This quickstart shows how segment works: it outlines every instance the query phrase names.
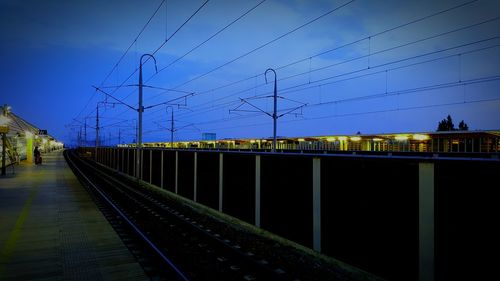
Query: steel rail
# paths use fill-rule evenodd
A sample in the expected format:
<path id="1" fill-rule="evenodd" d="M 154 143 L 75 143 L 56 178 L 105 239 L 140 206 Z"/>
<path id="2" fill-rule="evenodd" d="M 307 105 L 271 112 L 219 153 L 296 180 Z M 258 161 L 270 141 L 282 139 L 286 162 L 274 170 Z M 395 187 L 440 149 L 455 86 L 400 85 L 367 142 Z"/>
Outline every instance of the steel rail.
<path id="1" fill-rule="evenodd" d="M 81 177 L 85 179 L 88 184 L 91 185 L 94 190 L 97 191 L 100 196 L 120 215 L 149 246 L 161 257 L 163 261 L 167 263 L 170 267 L 177 275 L 180 279 L 185 281 L 189 281 L 189 278 L 168 258 L 148 237 L 127 217 L 120 209 L 120 208 L 113 203 L 104 192 L 103 192 L 82 172 L 68 154 L 67 159 L 75 169 L 79 173 Z"/>

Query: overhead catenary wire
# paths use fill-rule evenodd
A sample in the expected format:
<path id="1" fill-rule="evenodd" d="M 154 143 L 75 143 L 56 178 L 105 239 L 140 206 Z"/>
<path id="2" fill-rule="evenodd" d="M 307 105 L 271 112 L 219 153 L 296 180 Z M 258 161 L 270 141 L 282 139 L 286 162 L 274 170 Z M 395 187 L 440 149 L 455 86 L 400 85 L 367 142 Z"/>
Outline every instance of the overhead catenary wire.
<path id="1" fill-rule="evenodd" d="M 339 99 L 334 101 L 312 104 L 308 105 L 308 108 L 318 106 L 322 106 L 334 103 L 341 103 L 378 98 L 386 98 L 398 95 L 406 95 L 421 92 L 429 91 L 438 89 L 458 87 L 465 85 L 477 84 L 496 81 L 500 81 L 500 76 L 494 76 L 490 77 L 487 77 L 472 79 L 466 81 L 450 83 L 446 83 L 437 85 L 430 85 L 408 89 L 403 89 L 393 92 L 389 95 L 377 93 L 356 98 Z M 307 117 L 300 120 L 294 120 L 282 121 L 283 123 L 288 122 L 294 122 L 304 120 L 312 120 L 336 117 L 370 114 L 400 110 L 407 110 L 431 107 L 439 105 L 424 105 L 420 106 L 416 106 L 404 108 L 405 107 L 399 107 L 395 109 L 383 110 L 375 110 L 342 114 L 330 114 L 320 117 Z M 500 97 L 498 98 L 490 98 L 471 100 L 461 100 L 456 102 L 442 103 L 442 105 L 462 105 L 481 102 L 490 102 L 499 101 Z M 221 119 L 209 120 L 194 124 L 201 125 L 233 121 L 229 118 L 225 118 Z M 240 116 L 239 119 L 248 119 L 261 115 L 257 115 Z M 269 125 L 269 122 L 262 122 L 258 125 Z M 237 127 L 242 127 L 253 126 L 254 124 L 248 125 L 240 125 Z"/>
<path id="2" fill-rule="evenodd" d="M 162 0 L 162 1 L 158 6 L 139 32 L 138 34 L 128 47 L 105 77 L 100 84 L 102 86 L 117 68 L 124 58 L 128 53 L 132 47 L 137 41 L 147 27 L 150 23 L 166 0 Z M 93 99 L 95 98 L 96 92 L 95 91 L 91 97 L 90 97 L 85 105 L 75 118 L 77 119 L 85 110 Z"/>
<path id="3" fill-rule="evenodd" d="M 476 23 L 437 34 L 388 48 L 372 53 L 371 55 L 376 55 L 395 50 L 396 49 L 405 47 L 454 33 L 472 28 L 499 20 L 500 17 L 496 17 Z M 360 56 L 325 66 L 300 73 L 281 78 L 277 81 L 281 81 L 323 70 L 351 62 L 368 57 L 369 55 L 360 55 Z M 256 89 L 264 85 L 264 83 L 262 83 L 228 95 L 206 102 L 202 106 L 209 103 L 212 104 L 216 101 L 218 101 L 249 91 Z M 216 88 L 199 92 L 195 94 L 197 96 L 217 90 L 227 86 L 231 86 L 240 82 L 244 82 L 262 75 L 260 74 L 253 76 Z M 307 60 L 307 58 L 276 68 L 281 69 L 293 65 L 293 64 Z M 374 34 L 370 37 L 386 33 L 386 31 L 396 29 L 394 27 L 384 31 Z M 328 52 L 342 48 L 351 44 L 352 42 L 330 50 Z M 403 27 L 408 25 L 408 23 L 399 26 Z M 363 40 L 360 39 L 353 42 L 359 42 Z M 197 105 L 198 109 L 201 105 Z M 442 14 L 440 12 L 435 14 Z M 428 16 L 422 18 L 428 18 Z M 326 52 L 321 53 L 325 54 Z"/>
<path id="4" fill-rule="evenodd" d="M 154 74 L 146 80 L 146 82 L 150 81 L 154 77 L 160 72 L 164 70 L 188 55 L 221 33 L 253 11 L 267 0 L 262 0 L 254 6 L 249 9 L 221 29 L 220 29 L 215 33 L 205 40 L 177 59 L 175 60 L 165 67 L 161 68 L 158 72 Z M 181 25 L 172 36 L 169 37 L 155 52 L 159 50 L 178 30 L 183 26 Z M 127 81 L 136 73 L 137 69 L 128 77 L 126 79 L 122 85 Z M 209 1 L 207 1 L 194 13 L 196 13 Z M 134 90 L 123 99 L 128 98 L 131 94 L 135 92 Z M 193 14 L 183 25 L 192 18 L 196 14 Z M 114 86 L 116 89 L 121 88 L 121 84 L 120 86 Z M 167 89 L 170 91 L 175 91 L 175 89 Z M 178 90 L 176 91 L 186 92 Z M 113 93 L 117 91 L 115 90 Z"/>
<path id="5" fill-rule="evenodd" d="M 155 50 L 152 54 L 154 55 L 157 52 L 169 41 L 193 18 L 209 1 L 210 0 L 206 0 L 201 6 L 184 21 L 170 37 L 167 37 L 163 43 L 158 47 Z M 99 90 L 115 100 L 125 105 L 130 109 L 136 110 L 135 109 L 135 108 L 125 103 L 123 100 L 127 98 L 128 96 L 126 98 L 122 99 L 118 99 L 113 96 L 119 89 L 123 87 L 128 80 L 138 71 L 138 68 L 135 68 L 135 69 L 120 85 L 113 87 L 115 88 L 112 93 L 106 93 L 100 89 Z M 149 58 L 144 62 L 145 64 L 149 59 Z M 167 89 L 173 91 L 175 90 L 173 89 Z M 156 14 L 157 10 L 155 13 Z"/>
<path id="6" fill-rule="evenodd" d="M 340 114 L 333 114 L 322 116 L 292 120 L 286 120 L 282 121 L 282 124 L 299 122 L 303 122 L 313 120 L 327 119 L 345 117 L 385 113 L 389 112 L 406 111 L 439 107 L 452 106 L 481 103 L 492 102 L 499 102 L 500 98 L 492 98 L 488 99 L 482 99 L 467 101 L 465 102 L 461 101 L 445 103 L 441 103 L 428 105 L 416 106 L 402 107 L 390 109 L 359 112 L 348 113 Z M 215 130 L 220 131 L 238 128 L 244 128 L 264 126 L 268 126 L 270 122 L 259 122 L 261 123 L 256 123 L 245 125 L 222 127 L 211 128 L 211 130 Z"/>
<path id="7" fill-rule="evenodd" d="M 306 90 L 316 87 L 320 87 L 325 85 L 329 85 L 338 81 L 344 81 L 358 79 L 365 77 L 369 75 L 375 75 L 384 72 L 385 74 L 385 89 L 384 93 L 388 94 L 389 97 L 395 92 L 387 89 L 387 72 L 393 71 L 400 67 L 396 65 L 403 63 L 401 62 L 389 61 L 385 60 L 380 64 L 373 64 L 377 60 L 371 60 L 371 64 L 369 65 L 369 69 L 357 69 L 354 62 L 363 58 L 371 57 L 378 54 L 376 50 L 370 46 L 370 53 L 367 55 L 358 56 L 350 58 L 353 61 L 347 61 L 343 63 L 347 66 L 347 68 L 351 67 L 351 69 L 346 69 L 346 71 L 342 73 L 334 73 L 337 75 L 328 75 L 328 77 L 315 77 L 311 74 L 318 73 L 318 75 L 322 75 L 321 71 L 335 66 L 336 65 L 324 66 L 323 70 L 319 67 L 315 68 L 311 67 L 311 59 L 311 55 L 307 56 L 306 60 L 309 60 L 309 71 L 297 73 L 292 72 L 290 76 L 283 76 L 282 80 L 291 79 L 306 74 L 313 77 L 306 83 L 310 85 L 300 83 L 292 84 L 294 81 L 290 83 L 292 88 L 286 88 L 282 89 L 281 94 L 290 94 L 294 92 L 304 91 L 304 94 Z M 223 94 L 225 95 L 228 93 L 220 92 L 216 92 L 214 95 L 216 101 L 212 100 L 210 102 L 210 107 L 206 104 L 200 107 L 201 102 L 195 105 L 198 110 L 195 112 L 185 113 L 185 116 L 195 117 L 200 115 L 209 110 L 218 110 L 218 108 L 223 108 L 229 106 L 228 104 L 233 104 L 238 101 L 228 101 L 229 97 L 221 95 Z M 447 57 L 460 56 L 460 63 L 462 63 L 462 59 L 461 54 L 467 53 L 461 50 L 460 53 L 446 55 Z M 156 118 L 156 117 L 158 111 L 153 111 L 148 112 L 149 118 Z M 327 98 L 322 101 L 326 105 L 329 103 L 336 103 L 328 98 Z M 291 66 L 297 63 L 301 63 L 299 61 L 295 61 L 282 66 L 282 67 Z M 462 7 L 471 3 L 478 2 L 476 1 L 470 1 L 463 4 L 458 5 Z M 235 89 L 239 92 L 247 93 L 248 89 Z M 206 90 L 206 94 L 207 93 L 214 93 L 212 86 L 211 89 Z M 198 91 L 195 96 L 196 97 L 201 94 L 205 92 L 205 91 Z M 255 75 L 248 79 L 256 79 L 260 75 Z M 391 65 L 387 65 L 381 66 L 383 63 L 394 63 Z M 308 106 L 313 107 L 322 105 L 311 104 Z M 409 22 L 399 26 L 406 26 L 412 22 Z M 413 60 L 419 60 L 424 57 L 417 57 Z M 492 23 L 492 19 L 484 21 L 485 22 Z M 230 120 L 236 120 L 238 119 L 232 118 L 227 118 Z M 427 63 L 434 59 L 425 60 Z M 435 39 L 440 35 L 433 35 Z M 460 73 L 460 81 L 462 78 L 462 73 Z M 237 83 L 232 82 L 231 81 L 232 85 L 236 85 Z M 259 95 L 266 95 L 266 93 L 262 93 Z M 491 48 L 494 46 L 484 47 L 487 48 Z M 258 95 L 257 90 L 254 96 Z M 465 30 L 465 26 L 460 28 Z M 231 91 L 232 95 L 236 91 Z M 113 111 L 109 111 L 109 113 L 113 114 Z M 373 39 L 373 33 L 372 35 L 370 40 Z M 415 65 L 420 62 L 417 62 L 412 65 Z M 220 89 L 224 87 L 219 85 Z M 254 87 L 253 89 L 258 89 L 258 87 Z M 338 101 L 337 103 L 342 103 L 342 101 Z M 210 121 L 206 119 L 202 121 Z M 316 116 L 311 116 L 312 119 Z M 309 118 L 305 118 L 307 119 L 302 120 L 309 120 Z M 499 19 L 496 17 L 495 21 Z M 391 67 L 395 65 L 398 67 Z M 469 100 L 468 102 L 464 104 L 469 104 Z M 405 43 L 410 45 L 411 43 Z M 416 55 L 422 55 L 422 53 Z M 441 59 L 445 59 L 443 56 Z M 392 29 L 387 29 L 388 31 Z M 475 34 L 479 35 L 480 33 Z M 426 16 L 425 18 L 430 16 Z M 411 42 L 415 42 L 415 40 Z M 343 76 L 336 76 L 341 75 Z"/>
<path id="8" fill-rule="evenodd" d="M 403 68 L 445 59 L 459 55 L 467 54 L 497 47 L 499 47 L 500 45 L 493 45 L 463 52 L 462 53 L 446 55 L 442 57 L 429 59 L 425 61 L 408 64 L 407 65 L 384 69 L 373 73 L 369 73 L 361 75 L 319 85 L 311 86 L 307 83 L 302 84 L 299 86 L 305 85 L 309 85 L 310 88 L 317 87 L 331 83 L 364 77 L 387 71 L 392 71 Z M 488 41 L 498 39 L 498 35 L 493 37 L 455 46 L 441 50 L 430 52 L 409 57 L 391 62 L 384 63 L 380 65 L 371 66 L 370 71 L 380 67 L 398 63 L 420 57 L 447 51 Z M 363 97 L 353 98 L 322 103 L 323 104 L 311 104 L 307 107 L 311 107 L 335 103 L 340 103 L 349 101 L 364 100 L 364 99 L 377 98 L 383 94 L 376 94 L 378 95 Z M 405 90 L 400 90 L 393 93 L 384 92 L 384 96 L 388 96 L 396 94 L 403 94 L 406 92 L 413 92 L 433 89 L 431 87 L 423 87 L 421 88 Z M 365 71 L 368 69 L 364 68 L 360 70 L 348 73 L 341 74 L 316 81 L 311 81 L 313 84 L 318 82 L 353 74 L 359 72 Z M 298 86 L 294 86 L 282 90 L 282 94 L 294 91 L 299 91 L 305 89 L 292 89 Z M 437 85 L 441 88 L 450 87 L 456 85 L 456 83 L 452 83 L 449 85 Z M 194 123 L 199 126 L 205 124 L 212 123 L 211 120 L 199 123 Z M 479 82 L 465 81 L 459 85 L 473 84 Z M 225 118 L 215 121 L 216 122 L 234 120 L 230 118 Z M 190 113 L 195 115 L 199 114 L 203 114 L 203 112 Z"/>
<path id="9" fill-rule="evenodd" d="M 385 98 L 397 95 L 402 95 L 425 91 L 468 85 L 483 83 L 500 80 L 500 76 L 498 74 L 497 76 L 485 77 L 473 79 L 465 80 L 460 79 L 459 81 L 424 86 L 413 88 L 405 89 L 401 89 L 388 92 L 384 91 L 380 93 L 356 97 L 352 97 L 343 99 L 340 99 L 312 104 L 308 104 L 308 108 L 319 106 L 322 106 L 330 104 L 336 104 L 378 98 Z M 229 121 L 230 117 L 226 119 L 219 119 L 215 121 L 205 121 L 200 123 L 196 123 L 197 125 L 208 124 L 214 122 L 225 121 Z M 448 56 L 445 56 L 445 59 L 456 55 L 456 54 Z M 481 50 L 488 49 L 487 48 L 481 48 L 475 51 Z M 402 66 L 397 68 L 408 67 L 406 66 Z M 474 51 L 469 51 L 466 53 L 471 53 Z M 500 45 L 496 45 L 495 47 L 500 47 Z M 434 61 L 434 59 L 430 61 Z"/>
<path id="10" fill-rule="evenodd" d="M 471 4 L 479 0 L 473 0 L 457 5 L 439 11 L 404 23 L 364 37 L 355 40 L 350 42 L 327 50 L 292 62 L 281 66 L 276 67 L 276 70 L 280 70 L 311 59 L 317 57 L 339 50 L 346 47 L 354 45 L 370 38 L 376 37 L 402 28 L 425 20 L 463 7 Z M 253 79 L 263 75 L 260 73 L 255 75 L 233 82 L 220 86 L 197 92 L 197 96 L 218 90 Z M 478 25 L 493 21 L 499 18 L 494 18 L 481 23 L 475 24 Z"/>
<path id="11" fill-rule="evenodd" d="M 275 38 L 237 57 L 225 63 L 214 68 L 209 71 L 197 76 L 174 87 L 174 89 L 180 88 L 185 85 L 208 75 L 209 74 L 214 72 L 228 65 L 249 55 L 277 41 L 305 27 L 329 15 L 354 2 L 356 0 L 352 0 L 334 8 L 311 20 Z"/>
<path id="12" fill-rule="evenodd" d="M 253 11 L 267 0 L 262 0 L 248 10 L 244 13 L 216 32 L 202 42 L 192 48 L 181 56 L 174 60 L 154 74 L 149 78 L 145 81 L 147 82 L 149 81 L 160 72 L 168 68 L 199 48 L 214 38 L 221 33 L 240 20 Z"/>
<path id="13" fill-rule="evenodd" d="M 308 85 L 314 83 L 316 83 L 340 77 L 350 75 L 372 69 L 384 67 L 390 65 L 397 64 L 402 62 L 436 54 L 441 53 L 460 48 L 468 47 L 469 46 L 490 41 L 500 39 L 500 35 L 495 36 L 463 44 L 457 45 L 439 50 L 429 52 L 408 57 L 402 59 L 398 59 L 393 61 L 379 64 L 375 66 L 369 67 L 371 68 L 366 67 L 345 73 L 324 78 L 316 80 L 310 83 L 304 83 L 295 85 L 281 90 L 286 91 L 295 88 Z M 481 48 L 481 50 L 487 49 L 489 48 Z M 491 47 L 498 47 L 495 45 Z"/>
<path id="14" fill-rule="evenodd" d="M 321 84 L 309 86 L 302 88 L 295 88 L 295 86 L 284 90 L 282 93 L 285 94 L 295 92 L 302 91 L 313 88 L 321 87 L 326 85 L 330 85 L 336 83 L 343 82 L 351 80 L 379 74 L 414 66 L 437 61 L 447 59 L 466 54 L 470 54 L 494 48 L 500 47 L 500 44 L 485 47 L 463 52 L 456 54 L 452 54 L 426 60 L 401 66 L 390 68 L 384 69 L 379 71 L 362 74 L 355 76 L 350 77 Z M 359 71 L 352 71 L 352 72 L 341 74 L 334 76 L 328 78 L 327 80 L 331 78 L 337 78 L 358 73 Z M 388 93 L 386 85 L 385 92 Z M 300 86 L 307 86 L 305 83 Z M 362 69 L 361 72 L 365 70 L 367 69 Z M 315 83 L 318 81 L 312 81 Z"/>
<path id="15" fill-rule="evenodd" d="M 151 54 L 154 55 L 161 49 L 165 46 L 165 44 L 171 40 L 193 17 L 211 0 L 206 0 L 203 4 L 184 21 L 177 29 L 156 48 Z M 132 73 L 119 85 L 113 91 L 110 95 L 114 95 L 120 88 L 124 86 L 131 77 L 136 74 L 139 69 L 137 66 Z M 146 63 L 151 58 L 149 57 L 143 62 Z M 124 99 L 128 98 L 132 93 L 125 97 Z"/>
<path id="16" fill-rule="evenodd" d="M 160 9 L 166 1 L 167 0 L 162 0 L 161 2 L 150 17 L 149 18 L 135 38 L 122 55 L 114 65 L 112 69 L 108 73 L 100 84 L 100 86 L 103 86 L 104 84 L 111 75 L 116 69 L 121 62 L 130 50 L 132 47 L 137 41 L 142 34 Z"/>
<path id="17" fill-rule="evenodd" d="M 500 35 L 488 38 L 454 46 L 447 48 L 416 55 L 384 63 L 378 65 L 374 65 L 369 68 L 365 67 L 348 72 L 343 73 L 316 80 L 306 82 L 291 86 L 281 89 L 281 93 L 285 94 L 289 92 L 298 91 L 309 88 L 321 86 L 314 84 L 337 78 L 339 78 L 367 71 L 372 71 L 380 68 L 423 57 L 437 54 L 452 50 L 469 46 L 494 40 L 500 39 Z M 402 68 L 435 61 L 444 58 L 434 58 L 426 61 L 414 63 L 407 65 L 394 68 L 389 68 L 376 72 L 377 73 L 385 72 L 386 70 L 391 71 Z M 462 55 L 497 47 L 499 45 L 495 45 L 460 53 Z M 373 75 L 373 73 L 358 75 L 356 78 L 365 77 L 369 75 Z M 231 94 L 233 96 L 248 91 L 249 89 L 248 89 Z M 449 55 L 443 57 L 446 58 L 456 56 L 457 54 Z M 256 96 L 268 95 L 267 92 Z M 214 110 L 211 106 L 208 110 Z M 191 116 L 197 113 L 189 113 Z M 330 83 L 320 84 L 322 85 L 326 85 Z M 196 111 L 200 114 L 204 112 Z M 305 86 L 307 88 L 300 88 Z M 226 103 L 225 105 L 230 103 Z"/>
<path id="18" fill-rule="evenodd" d="M 282 69 L 312 58 L 320 56 L 363 41 L 369 38 L 375 37 L 416 23 L 449 12 L 453 10 L 458 9 L 471 4 L 478 1 L 477 0 L 473 0 L 444 9 L 439 11 L 416 19 L 367 36 L 353 41 L 349 43 L 322 52 L 308 57 L 303 59 L 298 60 L 279 67 L 276 69 Z M 195 96 L 215 91 L 225 87 L 234 85 L 248 80 L 253 79 L 261 75 L 262 74 L 258 74 L 244 79 L 221 86 L 207 90 L 196 93 Z M 245 54 L 241 55 L 237 58 L 230 61 L 219 67 L 227 65 L 236 60 L 242 58 L 250 53 L 255 51 L 267 45 L 280 39 L 283 35 L 268 42 L 267 43 L 256 48 L 252 51 Z M 285 33 L 287 34 L 292 33 L 295 29 Z M 309 23 L 306 23 L 296 29 L 303 27 Z M 223 97 L 216 100 L 224 99 L 226 97 Z M 331 10 L 327 14 L 332 12 L 335 10 Z M 343 5 L 351 4 L 349 2 Z M 206 72 L 203 76 L 208 74 Z M 318 20 L 317 18 L 312 21 Z M 215 101 L 211 101 L 212 104 Z M 173 87 L 178 88 L 179 86 Z M 323 14 L 321 17 L 326 14 Z M 337 9 L 341 7 L 335 8 Z"/>

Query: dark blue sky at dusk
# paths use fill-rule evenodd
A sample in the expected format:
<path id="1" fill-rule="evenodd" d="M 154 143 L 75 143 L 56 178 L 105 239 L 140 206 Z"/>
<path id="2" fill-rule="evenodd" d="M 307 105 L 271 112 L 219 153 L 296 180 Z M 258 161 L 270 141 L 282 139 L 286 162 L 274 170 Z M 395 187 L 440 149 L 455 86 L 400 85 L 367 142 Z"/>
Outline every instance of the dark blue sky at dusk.
<path id="1" fill-rule="evenodd" d="M 438 122 L 450 114 L 457 125 L 463 118 L 472 130 L 500 129 L 500 2 L 492 0 L 465 1 L 336 1 L 274 0 L 260 1 L 199 1 L 124 1 L 0 0 L 0 103 L 10 105 L 15 113 L 67 143 L 75 143 L 77 135 L 87 121 L 87 141 L 94 140 L 96 106 L 99 102 L 103 141 L 108 145 L 135 140 L 136 112 L 97 91 L 91 86 L 98 86 L 122 102 L 136 108 L 139 58 L 144 53 L 155 53 L 159 73 L 155 73 L 153 61 L 147 61 L 143 66 L 145 84 L 152 87 L 144 88 L 144 104 L 147 108 L 144 114 L 144 141 L 169 141 L 170 111 L 174 108 L 175 140 L 199 140 L 203 132 L 217 133 L 217 138 L 255 138 L 272 136 L 272 119 L 255 108 L 271 113 L 273 106 L 272 95 L 274 75 L 269 75 L 267 85 L 264 76 L 265 69 L 275 68 L 278 80 L 278 111 L 283 115 L 278 122 L 278 136 L 349 135 L 364 133 L 424 132 L 435 130 Z M 138 35 L 150 18 L 149 23 L 135 42 Z"/>

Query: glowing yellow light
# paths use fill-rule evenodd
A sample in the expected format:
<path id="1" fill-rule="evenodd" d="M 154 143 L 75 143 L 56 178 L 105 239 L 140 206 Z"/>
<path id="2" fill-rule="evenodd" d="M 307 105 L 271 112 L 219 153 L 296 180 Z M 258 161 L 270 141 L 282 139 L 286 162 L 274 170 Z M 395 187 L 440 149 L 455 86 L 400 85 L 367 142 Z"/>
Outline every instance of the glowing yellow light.
<path id="1" fill-rule="evenodd" d="M 335 138 L 334 137 L 331 137 L 326 139 L 328 142 L 334 142 L 335 140 Z"/>
<path id="2" fill-rule="evenodd" d="M 305 139 L 301 138 L 299 138 L 298 141 L 301 142 L 305 141 Z"/>
<path id="3" fill-rule="evenodd" d="M 255 143 L 257 141 L 253 140 L 250 140 L 250 143 Z"/>
<path id="4" fill-rule="evenodd" d="M 341 141 L 346 141 L 347 139 L 347 137 L 341 136 L 343 137 L 339 137 L 337 138 Z"/>
<path id="5" fill-rule="evenodd" d="M 398 135 L 400 136 L 395 136 L 395 139 L 399 141 L 404 141 L 408 140 L 408 136 L 404 135 Z"/>
<path id="6" fill-rule="evenodd" d="M 354 137 L 349 138 L 353 141 L 360 141 L 361 139 L 362 138 L 357 136 L 355 137 Z"/>
<path id="7" fill-rule="evenodd" d="M 284 141 L 282 140 L 280 140 L 279 143 L 284 143 Z"/>
<path id="8" fill-rule="evenodd" d="M 378 142 L 376 141 L 381 141 L 384 139 L 378 138 L 372 138 L 374 139 L 372 140 Z"/>
<path id="9" fill-rule="evenodd" d="M 261 142 L 267 142 L 267 140 L 261 140 Z"/>
<path id="10" fill-rule="evenodd" d="M 429 136 L 428 135 L 416 134 L 414 136 L 413 134 L 413 139 L 422 141 L 424 140 L 428 140 L 429 138 Z"/>

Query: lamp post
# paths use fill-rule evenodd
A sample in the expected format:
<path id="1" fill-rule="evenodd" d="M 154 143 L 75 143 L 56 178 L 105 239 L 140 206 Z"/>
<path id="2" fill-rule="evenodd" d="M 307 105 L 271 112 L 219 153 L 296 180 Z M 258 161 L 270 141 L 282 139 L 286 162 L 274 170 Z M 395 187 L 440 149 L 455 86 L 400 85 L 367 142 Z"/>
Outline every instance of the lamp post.
<path id="1" fill-rule="evenodd" d="M 143 54 L 140 59 L 139 74 L 139 85 L 138 83 L 139 91 L 139 106 L 137 110 L 138 112 L 138 132 L 137 145 L 136 168 L 136 177 L 140 179 L 142 178 L 142 115 L 144 110 L 143 103 L 143 87 L 142 66 L 143 62 L 142 61 L 144 57 L 148 57 L 152 58 L 155 64 L 155 69 L 157 73 L 156 60 L 153 55 L 149 54 Z"/>
<path id="2" fill-rule="evenodd" d="M 272 117 L 273 119 L 273 146 L 272 151 L 276 153 L 276 144 L 277 138 L 276 134 L 277 130 L 277 118 L 278 120 L 277 111 L 277 76 L 275 70 L 271 68 L 270 68 L 265 71 L 265 75 L 266 85 L 267 83 L 267 73 L 271 70 L 274 74 L 274 109 Z"/>

